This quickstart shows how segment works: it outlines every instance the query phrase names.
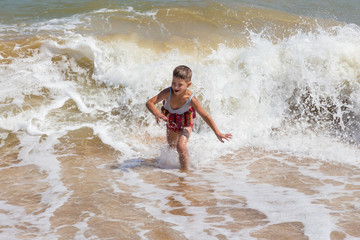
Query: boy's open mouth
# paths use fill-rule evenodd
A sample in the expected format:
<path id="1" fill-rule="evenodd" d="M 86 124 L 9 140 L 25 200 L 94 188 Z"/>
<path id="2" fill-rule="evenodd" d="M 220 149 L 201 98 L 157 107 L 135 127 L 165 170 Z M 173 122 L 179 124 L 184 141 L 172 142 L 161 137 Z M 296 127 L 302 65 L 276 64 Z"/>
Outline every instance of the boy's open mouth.
<path id="1" fill-rule="evenodd" d="M 179 90 L 174 90 L 175 93 L 179 92 Z"/>

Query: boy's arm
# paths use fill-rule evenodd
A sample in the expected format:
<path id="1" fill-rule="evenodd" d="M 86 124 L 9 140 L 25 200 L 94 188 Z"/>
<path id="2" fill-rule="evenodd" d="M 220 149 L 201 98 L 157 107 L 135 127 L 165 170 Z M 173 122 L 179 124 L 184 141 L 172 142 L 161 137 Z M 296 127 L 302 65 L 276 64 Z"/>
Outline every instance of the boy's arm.
<path id="1" fill-rule="evenodd" d="M 224 142 L 223 139 L 224 139 L 228 140 L 232 138 L 232 134 L 224 134 L 219 131 L 215 123 L 208 113 L 203 109 L 200 103 L 196 98 L 197 97 L 193 97 L 191 101 L 191 106 L 194 107 L 194 108 L 203 119 L 210 127 L 214 132 L 218 139 L 222 142 Z"/>
<path id="2" fill-rule="evenodd" d="M 158 124 L 161 120 L 167 121 L 167 120 L 166 116 L 161 113 L 155 106 L 158 103 L 163 100 L 168 98 L 170 92 L 169 88 L 162 90 L 159 94 L 150 99 L 146 102 L 146 107 L 155 117 Z"/>

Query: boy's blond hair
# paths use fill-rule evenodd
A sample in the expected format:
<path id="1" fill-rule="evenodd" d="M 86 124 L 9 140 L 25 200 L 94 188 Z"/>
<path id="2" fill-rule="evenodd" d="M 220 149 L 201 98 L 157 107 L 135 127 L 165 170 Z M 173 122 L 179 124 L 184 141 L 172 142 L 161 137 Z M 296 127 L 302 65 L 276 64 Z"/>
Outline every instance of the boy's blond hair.
<path id="1" fill-rule="evenodd" d="M 177 66 L 173 71 L 173 77 L 179 78 L 187 81 L 188 82 L 192 81 L 191 80 L 192 74 L 192 70 L 188 67 L 184 65 L 179 65 L 181 66 Z"/>

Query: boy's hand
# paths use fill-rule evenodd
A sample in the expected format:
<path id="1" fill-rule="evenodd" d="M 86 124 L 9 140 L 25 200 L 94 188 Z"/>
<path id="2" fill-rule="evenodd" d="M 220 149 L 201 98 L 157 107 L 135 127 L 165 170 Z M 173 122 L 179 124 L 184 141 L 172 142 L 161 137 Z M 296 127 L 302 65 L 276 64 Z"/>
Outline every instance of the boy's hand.
<path id="1" fill-rule="evenodd" d="M 167 121 L 167 117 L 164 115 L 160 113 L 161 114 L 158 114 L 155 116 L 157 124 L 158 122 L 158 125 L 161 121 L 162 120 L 166 122 Z"/>
<path id="2" fill-rule="evenodd" d="M 232 134 L 229 133 L 227 134 L 220 133 L 216 135 L 220 142 L 221 141 L 223 143 L 224 143 L 223 139 L 226 139 L 228 142 L 231 138 L 232 140 Z"/>

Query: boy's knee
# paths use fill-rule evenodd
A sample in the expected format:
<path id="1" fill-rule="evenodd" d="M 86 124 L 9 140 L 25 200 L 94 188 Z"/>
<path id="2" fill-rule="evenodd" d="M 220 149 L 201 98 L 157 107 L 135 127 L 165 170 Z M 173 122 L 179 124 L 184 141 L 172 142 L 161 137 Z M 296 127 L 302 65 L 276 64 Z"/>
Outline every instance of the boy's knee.
<path id="1" fill-rule="evenodd" d="M 186 144 L 182 143 L 178 143 L 177 146 L 177 150 L 179 154 L 183 154 L 187 152 L 187 148 Z"/>

